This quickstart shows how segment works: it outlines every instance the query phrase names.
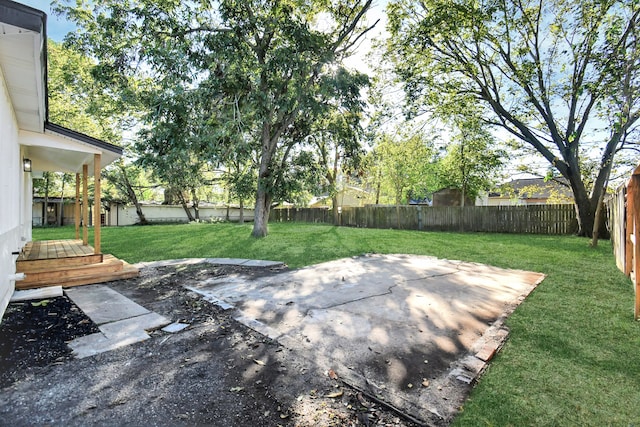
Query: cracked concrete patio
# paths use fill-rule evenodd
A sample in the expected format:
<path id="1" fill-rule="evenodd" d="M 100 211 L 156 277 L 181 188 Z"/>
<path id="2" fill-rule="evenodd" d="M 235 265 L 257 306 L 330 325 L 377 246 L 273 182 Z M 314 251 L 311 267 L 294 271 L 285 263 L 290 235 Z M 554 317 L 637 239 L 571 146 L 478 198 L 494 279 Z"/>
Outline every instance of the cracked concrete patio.
<path id="1" fill-rule="evenodd" d="M 472 384 L 508 334 L 502 322 L 545 277 L 539 273 L 501 269 L 479 264 L 408 255 L 370 255 L 338 260 L 248 281 L 240 275 L 209 279 L 188 287 L 226 309 L 235 308 L 237 320 L 290 348 L 301 351 L 321 366 L 332 369 L 353 386 L 422 422 L 439 424 L 452 418 L 466 397 Z"/>

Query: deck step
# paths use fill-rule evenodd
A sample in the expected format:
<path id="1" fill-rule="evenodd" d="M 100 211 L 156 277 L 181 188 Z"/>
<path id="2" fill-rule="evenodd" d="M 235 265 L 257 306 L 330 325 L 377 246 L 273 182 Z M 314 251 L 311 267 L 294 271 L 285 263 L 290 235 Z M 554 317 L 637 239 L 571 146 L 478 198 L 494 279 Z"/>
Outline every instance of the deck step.
<path id="1" fill-rule="evenodd" d="M 17 261 L 27 261 L 64 258 L 75 257 L 94 254 L 94 249 L 89 245 L 84 245 L 81 240 L 50 240 L 44 241 L 27 242 Z"/>
<path id="2" fill-rule="evenodd" d="M 43 259 L 33 260 L 19 259 L 16 263 L 16 272 L 20 272 L 29 273 L 41 271 L 41 270 L 48 271 L 55 269 L 95 264 L 103 262 L 103 254 L 92 254 L 90 255 L 86 255 L 52 259 Z"/>
<path id="3" fill-rule="evenodd" d="M 66 282 L 60 284 L 65 288 L 77 286 L 107 282 L 132 278 L 138 277 L 139 273 L 139 269 L 123 261 L 123 268 L 119 271 L 104 274 L 104 273 L 96 275 L 94 274 L 91 275 L 74 277 Z"/>
<path id="4" fill-rule="evenodd" d="M 88 265 L 70 266 L 66 266 L 26 272 L 26 278 L 16 283 L 16 289 L 26 289 L 46 285 L 53 285 L 72 286 L 80 283 L 84 284 L 91 283 L 86 281 L 91 278 L 95 279 L 98 278 L 100 282 L 118 279 L 109 279 L 109 277 L 119 277 L 118 273 L 123 272 L 124 268 L 124 261 L 118 259 L 110 255 L 104 255 L 103 262 Z"/>

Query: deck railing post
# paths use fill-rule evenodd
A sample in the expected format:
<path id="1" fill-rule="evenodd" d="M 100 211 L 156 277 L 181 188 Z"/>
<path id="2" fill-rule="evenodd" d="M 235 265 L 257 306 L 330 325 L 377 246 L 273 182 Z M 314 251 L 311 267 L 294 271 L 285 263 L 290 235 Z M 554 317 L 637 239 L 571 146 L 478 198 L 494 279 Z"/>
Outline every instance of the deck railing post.
<path id="1" fill-rule="evenodd" d="M 84 164 L 83 167 L 83 218 L 82 224 L 83 234 L 83 245 L 88 245 L 88 218 L 89 220 L 88 210 L 88 164 Z"/>
<path id="2" fill-rule="evenodd" d="M 94 154 L 94 225 L 94 253 L 99 254 L 101 250 L 101 187 L 100 183 L 101 167 L 101 154 Z"/>
<path id="3" fill-rule="evenodd" d="M 75 199 L 74 212 L 75 234 L 75 239 L 79 241 L 80 236 L 79 232 L 80 226 L 80 174 L 76 172 L 75 179 Z"/>

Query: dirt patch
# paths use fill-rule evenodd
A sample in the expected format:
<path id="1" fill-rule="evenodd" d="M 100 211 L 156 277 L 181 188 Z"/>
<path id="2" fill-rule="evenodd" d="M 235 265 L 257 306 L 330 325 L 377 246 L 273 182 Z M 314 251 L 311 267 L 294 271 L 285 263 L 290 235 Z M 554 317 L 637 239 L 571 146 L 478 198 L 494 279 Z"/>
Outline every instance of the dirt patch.
<path id="1" fill-rule="evenodd" d="M 82 336 L 98 332 L 97 326 L 74 304 L 66 297 L 57 297 L 50 299 L 13 303 L 9 305 L 0 326 L 0 388 L 6 387 L 27 375 L 30 368 L 63 363 L 71 358 L 71 351 L 65 342 Z"/>
<path id="2" fill-rule="evenodd" d="M 46 424 L 51 425 L 169 425 L 334 426 L 367 425 L 412 426 L 416 424 L 343 383 L 329 366 L 319 366 L 295 351 L 286 348 L 237 322 L 226 312 L 182 287 L 210 278 L 239 273 L 248 278 L 274 274 L 280 269 L 198 265 L 144 269 L 140 278 L 110 283 L 110 287 L 145 307 L 174 321 L 189 323 L 189 327 L 176 335 L 154 330 L 147 341 L 84 359 L 74 359 L 70 353 L 65 341 L 96 331 L 95 327 L 66 297 L 53 299 L 46 305 L 35 306 L 30 302 L 10 305 L 0 327 L 2 363 L 0 377 L 0 416 L 14 425 Z"/>

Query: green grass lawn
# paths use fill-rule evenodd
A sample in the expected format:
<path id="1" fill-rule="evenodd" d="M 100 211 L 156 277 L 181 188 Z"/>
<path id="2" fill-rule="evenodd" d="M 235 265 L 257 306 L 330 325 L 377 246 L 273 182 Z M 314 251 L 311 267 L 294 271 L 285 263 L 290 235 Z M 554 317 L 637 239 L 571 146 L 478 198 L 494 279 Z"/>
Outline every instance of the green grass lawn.
<path id="1" fill-rule="evenodd" d="M 191 257 L 219 257 L 279 260 L 294 268 L 338 258 L 368 253 L 399 253 L 433 255 L 438 257 L 478 262 L 506 268 L 522 269 L 545 273 L 547 277 L 506 322 L 511 331 L 507 344 L 492 362 L 487 372 L 472 393 L 455 425 L 522 426 L 567 425 L 620 426 L 640 425 L 640 323 L 633 321 L 633 291 L 630 281 L 616 268 L 608 241 L 602 241 L 597 249 L 590 249 L 586 239 L 566 236 L 443 233 L 345 228 L 324 225 L 276 223 L 270 225 L 270 236 L 259 240 L 250 237 L 251 224 L 195 224 L 110 228 L 102 228 L 102 251 L 132 262 Z M 73 238 L 73 228 L 34 229 L 34 240 Z"/>

